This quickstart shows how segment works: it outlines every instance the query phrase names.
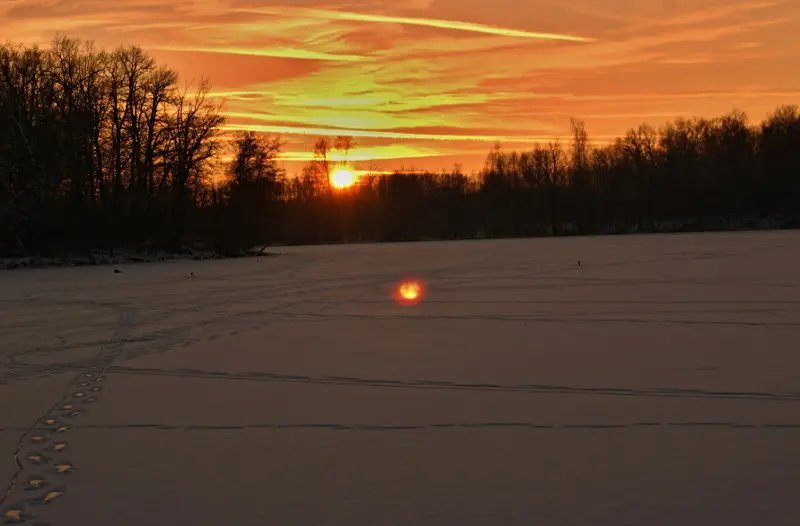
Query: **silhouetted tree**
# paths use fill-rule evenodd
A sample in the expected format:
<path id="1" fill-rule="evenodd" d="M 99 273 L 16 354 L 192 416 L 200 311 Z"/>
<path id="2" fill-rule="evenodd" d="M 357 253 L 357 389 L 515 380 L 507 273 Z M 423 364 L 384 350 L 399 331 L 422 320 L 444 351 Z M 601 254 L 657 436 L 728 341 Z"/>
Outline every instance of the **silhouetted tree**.
<path id="1" fill-rule="evenodd" d="M 191 215 L 201 207 L 198 196 L 205 191 L 204 177 L 219 147 L 218 135 L 223 119 L 218 107 L 206 102 L 207 82 L 192 93 L 176 89 L 177 74 L 158 65 L 138 47 L 121 47 L 110 53 L 95 50 L 91 44 L 58 36 L 48 49 L 0 46 L 0 217 L 0 251 L 15 253 L 59 251 L 145 241 L 175 243 L 196 226 Z"/>
<path id="2" fill-rule="evenodd" d="M 275 236 L 276 230 L 270 222 L 274 220 L 275 206 L 281 196 L 280 185 L 282 181 L 283 171 L 276 160 L 282 145 L 279 137 L 260 136 L 253 132 L 237 132 L 232 141 L 233 157 L 227 169 L 228 179 L 223 190 L 227 198 L 224 204 L 224 228 L 217 243 L 221 251 L 227 253 L 238 253 L 258 243 L 266 243 Z"/>
<path id="3" fill-rule="evenodd" d="M 716 118 L 677 119 L 657 129 L 643 123 L 605 146 L 593 146 L 583 120 L 571 119 L 571 143 L 568 148 L 554 141 L 517 152 L 494 145 L 479 173 L 465 175 L 459 165 L 440 173 L 400 170 L 391 174 L 367 174 L 350 188 L 332 189 L 329 178 L 335 161 L 346 167 L 355 142 L 349 136 L 316 139 L 311 160 L 298 176 L 288 177 L 278 165 L 280 140 L 250 132 L 234 133 L 231 142 L 222 137 L 224 118 L 220 106 L 209 101 L 209 82 L 179 87 L 177 73 L 157 63 L 140 48 L 128 45 L 106 53 L 85 42 L 58 36 L 48 48 L 0 45 L 0 254 L 60 252 L 143 243 L 175 246 L 196 239 L 215 242 L 220 252 L 236 254 L 256 244 L 403 240 L 745 228 L 757 226 L 797 227 L 800 208 L 800 111 L 796 105 L 782 106 L 756 126 L 739 110 Z M 230 146 L 233 159 L 223 164 L 220 155 Z"/>

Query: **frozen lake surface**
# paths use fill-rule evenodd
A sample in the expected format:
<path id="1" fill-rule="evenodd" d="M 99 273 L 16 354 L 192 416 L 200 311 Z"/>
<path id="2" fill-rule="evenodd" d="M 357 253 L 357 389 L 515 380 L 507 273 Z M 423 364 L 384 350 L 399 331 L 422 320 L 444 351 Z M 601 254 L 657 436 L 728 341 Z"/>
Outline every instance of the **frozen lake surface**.
<path id="1" fill-rule="evenodd" d="M 115 275 L 110 267 L 21 270 L 0 273 L 0 491 L 12 483 L 2 512 L 54 525 L 437 525 L 744 525 L 797 526 L 800 515 L 800 232 L 609 237 L 285 248 L 286 256 L 221 261 L 126 265 Z M 426 301 L 414 307 L 397 306 L 388 295 L 393 284 L 408 276 L 419 276 L 428 284 Z"/>

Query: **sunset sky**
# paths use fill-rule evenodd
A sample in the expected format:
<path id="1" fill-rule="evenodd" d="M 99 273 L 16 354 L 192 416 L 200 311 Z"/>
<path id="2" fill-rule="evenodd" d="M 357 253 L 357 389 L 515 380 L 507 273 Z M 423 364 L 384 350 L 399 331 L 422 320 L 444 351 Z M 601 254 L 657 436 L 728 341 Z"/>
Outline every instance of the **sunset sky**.
<path id="1" fill-rule="evenodd" d="M 448 168 L 458 161 L 468 170 L 480 167 L 489 148 L 498 141 L 507 149 L 524 149 L 537 142 L 568 134 L 570 116 L 583 118 L 593 139 L 604 141 L 644 121 L 657 125 L 679 116 L 714 116 L 738 107 L 758 122 L 779 103 L 800 103 L 800 0 L 777 0 L 379 0 L 343 3 L 303 0 L 0 0 L 0 39 L 27 44 L 47 44 L 57 32 L 94 41 L 101 47 L 138 43 L 159 60 L 179 71 L 185 80 L 208 76 L 215 95 L 224 99 L 230 127 L 282 134 L 287 143 L 284 154 L 287 168 L 293 172 L 308 156 L 316 135 L 354 135 L 358 145 L 350 156 L 362 168 Z"/>

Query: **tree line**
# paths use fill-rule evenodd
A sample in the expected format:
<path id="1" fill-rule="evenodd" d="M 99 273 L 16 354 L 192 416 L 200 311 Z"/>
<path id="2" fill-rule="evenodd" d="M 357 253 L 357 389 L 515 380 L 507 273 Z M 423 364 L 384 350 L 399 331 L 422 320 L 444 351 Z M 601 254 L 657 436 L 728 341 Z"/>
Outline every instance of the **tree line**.
<path id="1" fill-rule="evenodd" d="M 351 188 L 337 189 L 330 184 L 332 150 L 345 154 L 355 146 L 350 137 L 320 138 L 314 146 L 314 158 L 299 175 L 289 176 L 279 165 L 280 138 L 248 132 L 227 133 L 222 107 L 209 99 L 209 82 L 181 84 L 176 72 L 158 64 L 138 46 L 121 47 L 109 52 L 78 40 L 58 36 L 47 49 L 0 44 L 0 253 L 11 255 L 40 254 L 141 245 L 175 248 L 194 241 L 212 244 L 220 253 L 235 254 L 253 245 L 528 236 L 798 226 L 800 206 L 800 112 L 796 106 L 782 106 L 757 125 L 738 110 L 717 118 L 678 119 L 658 129 L 644 123 L 606 146 L 594 147 L 582 121 L 572 119 L 570 141 L 534 145 L 527 151 L 504 151 L 498 144 L 489 152 L 483 169 L 467 175 L 457 166 L 439 173 L 402 171 L 386 175 L 366 174 Z"/>
<path id="2" fill-rule="evenodd" d="M 223 145 L 220 136 L 224 120 L 220 107 L 207 101 L 209 85 L 205 80 L 192 87 L 179 85 L 177 73 L 158 64 L 139 47 L 121 47 L 111 52 L 96 50 L 92 44 L 59 36 L 48 49 L 25 48 L 8 44 L 0 46 L 0 245 L 5 252 L 62 251 L 81 246 L 109 246 L 151 238 L 169 244 L 196 227 L 197 213 L 210 203 L 209 173 Z"/>

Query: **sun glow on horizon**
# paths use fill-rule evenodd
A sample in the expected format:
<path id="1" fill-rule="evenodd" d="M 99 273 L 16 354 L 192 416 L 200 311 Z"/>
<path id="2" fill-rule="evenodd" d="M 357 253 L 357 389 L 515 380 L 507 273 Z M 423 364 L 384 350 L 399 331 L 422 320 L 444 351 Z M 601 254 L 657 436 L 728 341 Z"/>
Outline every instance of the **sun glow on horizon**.
<path id="1" fill-rule="evenodd" d="M 338 168 L 333 171 L 330 176 L 330 181 L 334 188 L 342 189 L 350 187 L 354 185 L 356 180 L 356 176 L 354 172 L 347 168 Z"/>

